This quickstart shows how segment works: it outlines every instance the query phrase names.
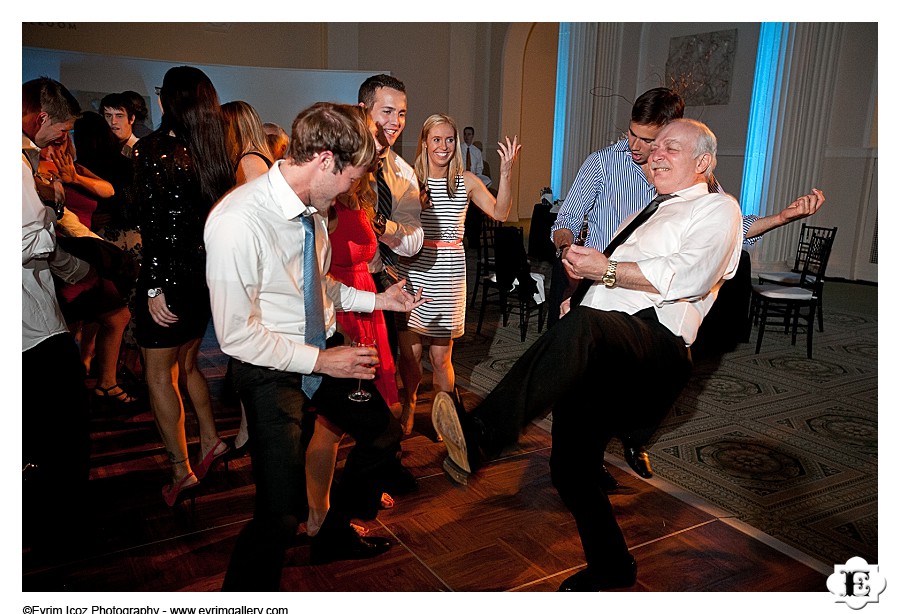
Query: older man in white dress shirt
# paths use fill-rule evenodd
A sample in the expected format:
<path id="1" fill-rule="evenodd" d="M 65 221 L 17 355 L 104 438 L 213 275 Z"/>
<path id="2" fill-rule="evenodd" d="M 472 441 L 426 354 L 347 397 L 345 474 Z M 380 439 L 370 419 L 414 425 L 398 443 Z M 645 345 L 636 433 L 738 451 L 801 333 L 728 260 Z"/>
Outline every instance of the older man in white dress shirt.
<path id="1" fill-rule="evenodd" d="M 709 192 L 706 181 L 716 164 L 716 137 L 700 121 L 674 120 L 659 132 L 648 161 L 658 193 L 669 197 L 648 215 L 640 213 L 625 221 L 619 231 L 622 237 L 608 254 L 589 247 L 571 246 L 564 260 L 571 276 L 593 281 L 579 306 L 569 312 L 548 331 L 515 363 L 486 399 L 469 413 L 458 414 L 452 399 L 444 393 L 436 394 L 432 418 L 449 451 L 445 467 L 452 479 L 462 482 L 487 459 L 496 458 L 506 446 L 515 442 L 522 428 L 543 413 L 553 410 L 553 436 L 550 467 L 553 484 L 576 521 L 588 567 L 564 580 L 561 591 L 592 591 L 633 586 L 638 569 L 615 519 L 599 469 L 603 461 L 603 446 L 597 446 L 612 434 L 657 426 L 688 380 L 692 365 L 688 350 L 724 279 L 734 276 L 740 257 L 742 236 L 740 207 L 730 195 Z M 644 223 L 630 227 L 629 222 L 639 217 Z"/>

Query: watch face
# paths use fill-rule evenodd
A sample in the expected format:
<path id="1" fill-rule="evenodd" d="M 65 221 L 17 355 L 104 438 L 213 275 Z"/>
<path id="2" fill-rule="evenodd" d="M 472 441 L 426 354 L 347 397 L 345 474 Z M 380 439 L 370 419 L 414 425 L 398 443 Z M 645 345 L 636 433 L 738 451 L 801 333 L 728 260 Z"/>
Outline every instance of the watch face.
<path id="1" fill-rule="evenodd" d="M 162 290 L 159 288 L 153 288 L 148 290 L 147 294 L 149 298 L 154 298 L 160 294 L 161 294 Z"/>

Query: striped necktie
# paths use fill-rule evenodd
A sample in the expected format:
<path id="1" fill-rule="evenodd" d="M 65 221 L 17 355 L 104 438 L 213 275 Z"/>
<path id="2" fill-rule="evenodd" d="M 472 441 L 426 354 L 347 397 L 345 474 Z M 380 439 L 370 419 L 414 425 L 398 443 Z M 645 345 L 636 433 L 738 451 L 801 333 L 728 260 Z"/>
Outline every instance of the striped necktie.
<path id="1" fill-rule="evenodd" d="M 301 215 L 301 222 L 304 228 L 303 272 L 304 294 L 305 338 L 306 344 L 318 347 L 320 350 L 325 348 L 326 336 L 324 318 L 323 293 L 321 277 L 316 250 L 314 215 Z M 321 383 L 322 376 L 318 374 L 303 374 L 301 387 L 308 400 L 312 398 Z"/>
<path id="2" fill-rule="evenodd" d="M 376 173 L 377 192 L 378 200 L 378 213 L 382 214 L 387 221 L 392 218 L 392 194 L 384 175 L 384 160 L 380 160 L 378 166 Z M 397 261 L 396 256 L 392 250 L 386 244 L 379 242 L 379 249 L 384 266 L 395 266 Z"/>
<path id="3" fill-rule="evenodd" d="M 604 255 L 609 258 L 618 246 L 622 244 L 635 230 L 649 219 L 655 212 L 658 208 L 659 204 L 675 196 L 674 194 L 657 195 L 625 228 L 614 237 L 603 251 Z M 580 304 L 589 289 L 595 282 L 595 280 L 587 279 L 582 279 L 572 296 L 570 304 L 572 308 Z"/>

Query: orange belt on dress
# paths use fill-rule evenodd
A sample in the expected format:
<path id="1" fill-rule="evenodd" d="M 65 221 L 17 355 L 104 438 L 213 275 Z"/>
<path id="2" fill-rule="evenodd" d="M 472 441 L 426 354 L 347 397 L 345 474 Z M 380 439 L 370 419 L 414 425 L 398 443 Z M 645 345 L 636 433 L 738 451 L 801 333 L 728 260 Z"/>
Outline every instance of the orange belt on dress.
<path id="1" fill-rule="evenodd" d="M 460 247 L 464 244 L 461 240 L 448 242 L 449 241 L 443 241 L 427 240 L 427 239 L 423 241 L 423 245 L 428 247 L 439 248 L 453 248 Z"/>

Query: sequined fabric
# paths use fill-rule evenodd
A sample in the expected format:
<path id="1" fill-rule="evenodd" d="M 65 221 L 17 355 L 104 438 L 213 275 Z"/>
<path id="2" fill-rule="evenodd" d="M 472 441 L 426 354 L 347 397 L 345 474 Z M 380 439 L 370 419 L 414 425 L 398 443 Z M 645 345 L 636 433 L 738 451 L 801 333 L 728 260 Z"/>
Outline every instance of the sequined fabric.
<path id="1" fill-rule="evenodd" d="M 203 239 L 204 224 L 212 203 L 206 202 L 202 195 L 194 161 L 182 141 L 166 133 L 157 131 L 137 143 L 133 151 L 134 169 L 134 204 L 137 208 L 142 244 L 143 258 L 138 284 L 137 335 L 139 344 L 145 347 L 172 347 L 203 335 L 209 316 L 208 292 L 205 280 L 205 251 Z M 146 301 L 146 289 L 163 288 L 168 306 L 179 319 L 179 324 L 168 328 L 156 326 L 148 316 Z"/>

